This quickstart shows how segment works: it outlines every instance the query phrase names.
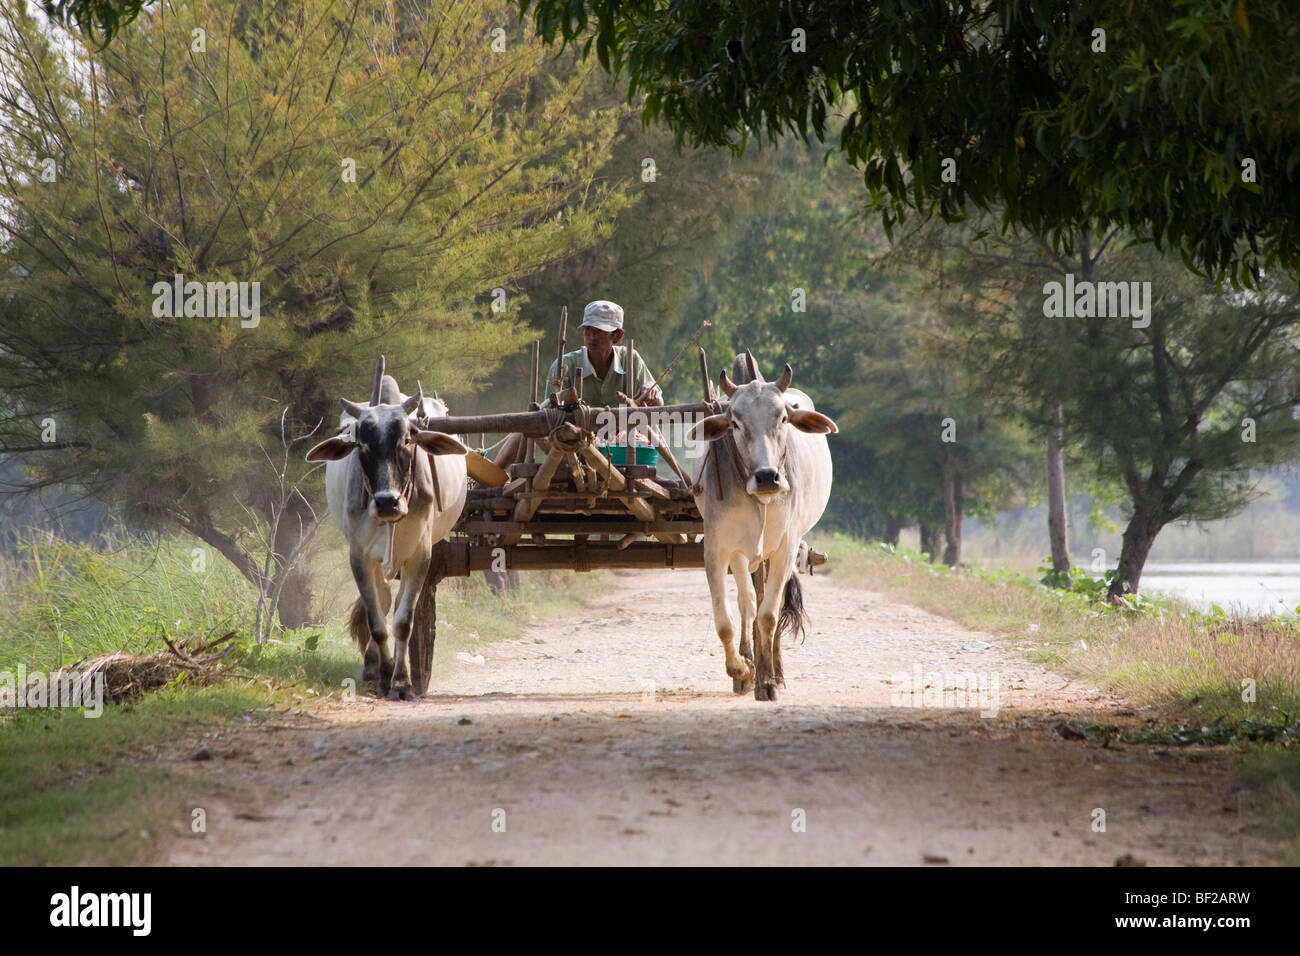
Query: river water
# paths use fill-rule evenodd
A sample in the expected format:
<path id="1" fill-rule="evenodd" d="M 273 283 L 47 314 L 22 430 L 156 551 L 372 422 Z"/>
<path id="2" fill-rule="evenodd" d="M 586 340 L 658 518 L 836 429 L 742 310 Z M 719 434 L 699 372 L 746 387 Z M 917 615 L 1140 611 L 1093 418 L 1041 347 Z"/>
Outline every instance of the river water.
<path id="1" fill-rule="evenodd" d="M 1161 592 L 1178 596 L 1205 610 L 1215 603 L 1227 611 L 1237 609 L 1256 614 L 1295 614 L 1300 602 L 1300 561 L 1261 561 L 1257 562 L 1149 562 L 1144 568 L 1140 583 L 1141 593 Z"/>

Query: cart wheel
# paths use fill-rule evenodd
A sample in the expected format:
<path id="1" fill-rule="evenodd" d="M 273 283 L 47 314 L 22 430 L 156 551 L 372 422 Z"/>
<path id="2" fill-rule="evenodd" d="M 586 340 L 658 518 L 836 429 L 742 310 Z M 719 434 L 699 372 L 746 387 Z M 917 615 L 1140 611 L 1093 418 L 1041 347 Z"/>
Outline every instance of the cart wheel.
<path id="1" fill-rule="evenodd" d="M 408 643 L 409 667 L 414 697 L 425 696 L 429 687 L 436 636 L 436 597 L 437 579 L 431 568 L 418 600 L 410 639 Z"/>

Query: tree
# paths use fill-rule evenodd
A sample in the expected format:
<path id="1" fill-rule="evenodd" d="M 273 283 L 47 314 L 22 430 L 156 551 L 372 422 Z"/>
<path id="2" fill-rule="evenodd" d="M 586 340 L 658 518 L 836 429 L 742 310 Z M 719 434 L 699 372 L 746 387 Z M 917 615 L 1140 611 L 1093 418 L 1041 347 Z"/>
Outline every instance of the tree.
<path id="1" fill-rule="evenodd" d="M 1005 224 L 1023 226 L 1072 255 L 1071 237 L 1086 228 L 1124 227 L 1182 255 L 1192 265 L 1250 282 L 1264 267 L 1300 268 L 1300 139 L 1293 120 L 1300 108 L 1300 87 L 1292 81 L 1300 27 L 1290 3 L 1183 0 L 1134 5 L 1130 0 L 1081 0 L 1068 4 L 1011 0 L 929 0 L 908 4 L 864 4 L 854 0 L 703 0 L 519 0 L 547 41 L 578 45 L 610 71 L 627 76 L 630 96 L 644 94 L 646 119 L 665 122 L 683 143 L 741 148 L 752 139 L 838 135 L 838 150 L 858 168 L 888 227 L 911 209 L 957 221 L 970 208 L 1001 208 Z"/>
<path id="2" fill-rule="evenodd" d="M 730 240 L 697 271 L 699 293 L 676 330 L 681 339 L 693 332 L 703 316 L 713 322 L 705 340 L 711 354 L 726 359 L 740 349 L 751 348 L 770 377 L 787 360 L 794 369 L 796 386 L 805 389 L 842 427 L 835 441 L 836 477 L 826 521 L 861 535 L 898 537 L 885 528 L 918 522 L 936 560 L 939 528 L 946 532 L 945 561 L 960 562 L 960 527 L 966 513 L 991 514 L 1010 492 L 1009 476 L 1022 469 L 1023 455 L 1015 423 L 996 420 L 963 368 L 938 298 L 928 292 L 928 276 L 914 270 L 884 268 L 875 261 L 888 243 L 879 227 L 861 216 L 852 175 L 845 167 L 825 165 L 817 147 L 791 142 L 775 153 L 776 162 L 764 168 L 755 200 L 737 220 Z"/>
<path id="3" fill-rule="evenodd" d="M 1300 400 L 1295 373 L 1300 352 L 1300 303 L 1295 282 L 1267 274 L 1256 289 L 1227 295 L 1209 281 L 1193 277 L 1177 262 L 1115 229 L 1101 236 L 1085 232 L 1076 238 L 1077 258 L 1071 258 L 1036 239 L 994 236 L 976 220 L 964 229 L 929 229 L 911 254 L 943 265 L 946 298 L 964 304 L 952 313 L 968 367 L 1001 408 L 1015 408 L 1036 430 L 1060 428 L 1069 443 L 1092 463 L 1099 486 L 1118 481 L 1128 499 L 1129 515 L 1110 597 L 1137 591 L 1146 557 L 1160 530 L 1173 521 L 1222 519 L 1239 511 L 1254 495 L 1255 473 L 1300 455 L 1300 427 L 1291 410 Z M 1133 301 L 1133 283 L 1150 294 L 1142 314 L 1116 315 L 1114 304 Z M 1052 301 L 1069 283 L 1078 290 L 1065 313 L 1053 314 Z"/>
<path id="4" fill-rule="evenodd" d="M 281 622 L 292 627 L 307 617 L 308 587 L 294 561 L 319 514 L 302 488 L 302 441 L 315 430 L 333 428 L 339 395 L 365 400 L 377 352 L 405 387 L 467 391 L 482 385 L 501 357 L 527 340 L 514 308 L 500 315 L 489 307 L 490 292 L 594 242 L 624 202 L 618 193 L 592 181 L 602 148 L 616 132 L 618 112 L 575 109 L 590 71 L 551 57 L 518 23 L 506 1 L 390 6 L 370 12 L 317 0 L 288 6 L 195 1 L 180 15 L 166 4 L 145 12 L 97 56 L 83 45 L 64 56 L 22 7 L 4 9 L 0 45 L 0 207 L 0 450 L 28 457 L 32 484 L 68 483 L 88 488 L 141 524 L 182 528 L 211 545 L 260 586 L 282 594 Z M 249 314 L 213 310 L 212 293 L 170 302 L 176 275 L 197 289 L 238 290 Z M 273 582 L 250 545 L 268 541 Z M 296 449 L 282 468 L 284 442 Z"/>
<path id="5" fill-rule="evenodd" d="M 644 127 L 635 111 L 623 107 L 618 131 L 597 172 L 597 180 L 626 193 L 630 200 L 611 225 L 606 237 L 530 276 L 522 286 L 529 298 L 520 315 L 544 335 L 546 353 L 541 372 L 553 357 L 555 325 L 561 306 L 568 305 L 574 317 L 588 300 L 612 299 L 625 307 L 627 333 L 657 376 L 710 317 L 692 312 L 688 320 L 683 318 L 702 274 L 769 193 L 773 155 L 735 157 L 726 151 L 703 149 L 674 155 L 671 134 L 658 127 Z M 664 385 L 672 393 L 692 401 L 698 389 L 693 349 L 687 350 Z M 623 98 L 620 91 L 594 84 L 583 107 L 598 111 L 618 111 Z M 521 362 L 509 362 L 499 378 L 502 382 L 526 380 L 527 372 Z M 571 322 L 569 348 L 581 344 Z"/>

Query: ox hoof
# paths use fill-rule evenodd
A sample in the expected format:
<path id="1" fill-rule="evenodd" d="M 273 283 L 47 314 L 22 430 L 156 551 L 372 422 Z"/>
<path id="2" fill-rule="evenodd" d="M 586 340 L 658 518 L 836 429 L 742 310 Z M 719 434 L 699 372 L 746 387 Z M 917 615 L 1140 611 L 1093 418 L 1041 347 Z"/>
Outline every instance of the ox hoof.
<path id="1" fill-rule="evenodd" d="M 756 701 L 776 702 L 778 699 L 778 693 L 777 686 L 773 683 L 763 683 L 759 684 L 755 684 L 754 691 Z"/>
<path id="2" fill-rule="evenodd" d="M 402 700 L 409 700 L 414 699 L 415 695 L 409 682 L 394 682 L 387 695 L 387 699 L 391 701 Z"/>
<path id="3" fill-rule="evenodd" d="M 749 692 L 755 688 L 752 679 L 745 680 L 733 678 L 733 692 L 736 694 L 744 694 Z"/>

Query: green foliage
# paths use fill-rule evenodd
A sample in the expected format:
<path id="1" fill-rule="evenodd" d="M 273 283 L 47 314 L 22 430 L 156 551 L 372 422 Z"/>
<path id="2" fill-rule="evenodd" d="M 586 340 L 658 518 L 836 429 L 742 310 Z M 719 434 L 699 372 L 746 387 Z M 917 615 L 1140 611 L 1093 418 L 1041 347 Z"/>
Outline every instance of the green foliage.
<path id="1" fill-rule="evenodd" d="M 570 307 L 569 349 L 582 344 L 575 327 L 585 302 L 602 298 L 619 302 L 625 309 L 626 331 L 657 377 L 679 351 L 700 329 L 701 321 L 719 322 L 721 318 L 690 308 L 701 285 L 710 282 L 720 250 L 728 249 L 739 231 L 772 192 L 771 156 L 734 156 L 724 151 L 702 149 L 674 155 L 671 135 L 659 127 L 642 125 L 635 113 L 620 105 L 618 91 L 593 84 L 586 100 L 591 109 L 622 117 L 598 174 L 631 200 L 618 214 L 607 234 L 575 256 L 550 264 L 525 282 L 528 300 L 520 312 L 543 336 L 542 375 L 554 357 L 555 329 L 561 306 Z M 667 401 L 693 401 L 700 391 L 693 347 L 685 352 L 662 384 Z M 520 360 L 498 380 L 511 383 L 513 394 L 528 372 Z M 649 176 L 646 160 L 653 162 L 653 180 Z"/>
<path id="2" fill-rule="evenodd" d="M 1080 597 L 1086 605 L 1099 607 L 1111 611 L 1149 611 L 1162 612 L 1168 609 L 1166 602 L 1134 593 L 1127 593 L 1114 600 L 1110 599 L 1110 591 L 1118 585 L 1118 569 L 1110 569 L 1096 577 L 1073 564 L 1068 572 L 1063 573 L 1053 570 L 1051 557 L 1044 559 L 1037 569 L 1042 575 L 1038 582 L 1061 593 Z"/>
<path id="3" fill-rule="evenodd" d="M 837 470 L 826 521 L 861 535 L 880 535 L 886 515 L 935 527 L 944 525 L 942 473 L 949 471 L 963 482 L 965 512 L 988 517 L 1014 500 L 1025 480 L 1026 435 L 1011 418 L 997 418 L 964 367 L 959 344 L 952 340 L 948 320 L 923 272 L 880 261 L 888 243 L 880 228 L 863 216 L 852 175 L 846 168 L 825 164 L 819 148 L 792 141 L 767 156 L 750 202 L 734 210 L 733 228 L 706 265 L 697 268 L 697 291 L 675 330 L 675 341 L 686 342 L 705 318 L 712 323 L 703 339 L 716 375 L 736 353 L 750 347 L 766 374 L 773 377 L 786 361 L 793 365 L 795 386 L 805 390 L 842 428 L 831 440 Z M 945 418 L 955 419 L 955 441 L 943 441 Z"/>
<path id="4" fill-rule="evenodd" d="M 673 128 L 679 142 L 734 147 L 788 135 L 829 140 L 862 174 L 888 228 L 910 209 L 956 221 L 974 208 L 1002 207 L 1004 224 L 1023 226 L 1070 254 L 1079 228 L 1124 226 L 1183 256 L 1190 265 L 1248 280 L 1270 264 L 1300 268 L 1300 191 L 1295 188 L 1300 149 L 1290 123 L 1300 105 L 1300 87 L 1291 81 L 1300 27 L 1290 4 L 1277 0 L 1247 5 L 1219 0 L 1182 0 L 1135 5 L 1129 0 L 1083 0 L 1070 4 L 1000 0 L 982 5 L 955 0 L 863 5 L 855 0 L 702 0 L 690 3 L 638 0 L 518 0 L 548 40 L 594 49 L 603 68 L 627 76 L 630 95 L 644 95 L 646 116 Z M 956 160 L 956 181 L 941 176 L 946 159 Z M 1246 158 L 1256 163 L 1256 182 L 1242 177 Z M 1097 49 L 1097 28 L 1105 30 L 1105 52 Z"/>
<path id="5" fill-rule="evenodd" d="M 41 7 L 51 20 L 66 27 L 79 29 L 91 42 L 99 38 L 101 47 L 108 44 L 119 31 L 134 20 L 147 5 L 150 0 L 41 0 Z"/>
<path id="6" fill-rule="evenodd" d="M 142 765 L 140 753 L 166 751 L 202 725 L 237 718 L 269 703 L 266 688 L 223 687 L 197 691 L 180 689 L 151 696 L 125 708 L 106 708 L 99 718 L 87 719 L 74 710 L 17 710 L 0 721 L 0 865 L 121 865 L 138 862 L 149 846 L 165 832 L 159 821 L 188 819 L 193 803 L 185 803 L 187 787 L 182 777 L 157 764 Z"/>
<path id="7" fill-rule="evenodd" d="M 194 538 L 118 535 L 112 550 L 35 533 L 22 544 L 18 558 L 4 566 L 3 615 L 0 619 L 0 668 L 10 669 L 21 662 L 31 669 L 51 671 L 80 659 L 116 652 L 148 654 L 167 650 L 164 638 L 174 642 L 204 635 L 215 637 L 230 631 L 248 632 L 255 592 L 230 564 L 216 560 L 210 549 L 199 547 L 201 563 L 196 565 Z"/>
<path id="8" fill-rule="evenodd" d="M 590 72 L 553 57 L 520 27 L 507 0 L 393 7 L 377 17 L 326 1 L 264 5 L 195 0 L 183 16 L 143 14 L 98 55 L 80 44 L 61 52 L 21 6 L 4 8 L 0 74 L 12 95 L 1 98 L 0 202 L 6 210 L 0 252 L 0 451 L 29 453 L 33 483 L 76 483 L 122 505 L 132 523 L 183 528 L 209 542 L 255 581 L 278 507 L 293 505 L 285 525 L 311 525 L 311 507 L 288 489 L 304 478 L 308 433 L 333 429 L 340 395 L 365 400 L 376 355 L 382 351 L 402 387 L 467 391 L 481 386 L 503 356 L 528 337 L 515 312 L 491 312 L 487 293 L 597 240 L 625 200 L 594 177 L 623 111 L 579 108 Z M 261 318 L 254 328 L 236 318 L 156 316 L 154 283 L 180 273 L 187 281 L 260 282 Z M 490 29 L 507 30 L 505 51 L 493 50 Z M 207 30 L 204 50 L 190 33 L 196 22 Z M 305 483 L 309 499 L 321 500 L 315 477 Z"/>
<path id="9" fill-rule="evenodd" d="M 1294 373 L 1300 340 L 1300 305 L 1295 281 L 1270 275 L 1249 292 L 1229 293 L 1187 273 L 1181 264 L 1116 229 L 1101 235 L 1081 232 L 1076 259 L 1031 236 L 994 235 L 995 216 L 978 216 L 960 228 L 930 223 L 901 236 L 891 255 L 930 274 L 935 294 L 945 306 L 968 373 L 978 382 L 980 391 L 1001 414 L 1014 414 L 1039 431 L 1052 425 L 1054 408 L 1062 409 L 1063 430 L 1074 469 L 1086 468 L 1085 479 L 1094 497 L 1094 524 L 1105 520 L 1099 505 L 1124 500 L 1130 518 L 1119 563 L 1124 573 L 1113 578 L 1109 594 L 1115 598 L 1137 588 L 1145 558 L 1160 529 L 1175 521 L 1209 521 L 1237 513 L 1253 498 L 1259 473 L 1300 454 L 1300 424 L 1291 413 L 1300 396 Z M 1116 315 L 1049 317 L 1043 314 L 1048 282 L 1064 283 L 1068 273 L 1080 282 L 1148 282 L 1151 290 L 1150 314 L 1138 322 Z"/>

